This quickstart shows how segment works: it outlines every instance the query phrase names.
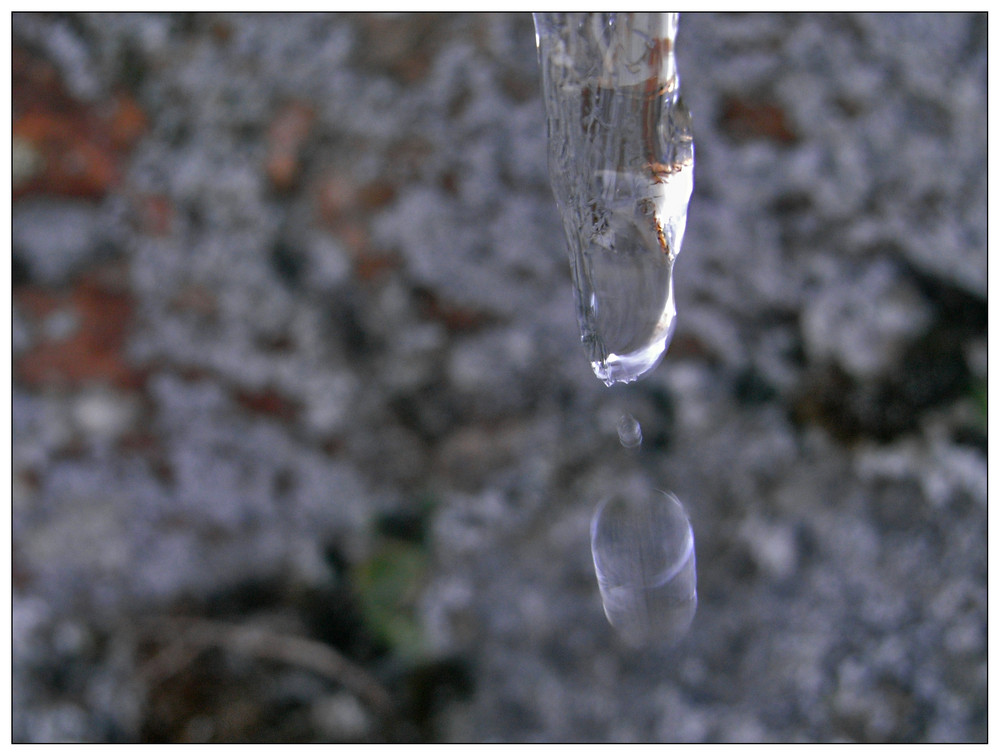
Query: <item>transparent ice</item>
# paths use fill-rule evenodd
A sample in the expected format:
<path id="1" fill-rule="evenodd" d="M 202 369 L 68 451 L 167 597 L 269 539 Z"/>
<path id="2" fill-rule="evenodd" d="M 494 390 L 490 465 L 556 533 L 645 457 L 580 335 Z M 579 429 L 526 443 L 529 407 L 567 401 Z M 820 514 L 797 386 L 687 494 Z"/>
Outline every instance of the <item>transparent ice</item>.
<path id="1" fill-rule="evenodd" d="M 693 182 L 694 152 L 689 115 L 680 98 L 674 51 L 678 19 L 675 13 L 538 13 L 534 17 L 548 127 L 549 170 L 568 245 L 581 338 L 596 375 L 608 385 L 635 380 L 657 366 L 672 339 L 676 316 L 672 279 L 674 261 L 681 248 Z"/>
<path id="2" fill-rule="evenodd" d="M 675 496 L 650 488 L 636 486 L 611 496 L 599 505 L 591 523 L 592 554 L 605 613 L 609 621 L 627 643 L 636 647 L 674 643 L 681 639 L 690 627 L 697 605 L 695 552 L 693 532 L 683 505 Z"/>

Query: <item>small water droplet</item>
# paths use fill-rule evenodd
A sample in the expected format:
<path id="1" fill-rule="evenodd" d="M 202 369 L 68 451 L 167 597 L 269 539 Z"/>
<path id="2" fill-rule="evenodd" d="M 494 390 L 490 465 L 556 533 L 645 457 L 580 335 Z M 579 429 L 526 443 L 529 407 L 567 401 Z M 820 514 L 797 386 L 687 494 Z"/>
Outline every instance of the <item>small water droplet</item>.
<path id="1" fill-rule="evenodd" d="M 621 491 L 602 502 L 595 513 L 591 526 L 592 553 L 599 587 L 607 619 L 628 644 L 639 647 L 659 643 L 674 643 L 684 636 L 691 624 L 697 607 L 695 551 L 693 531 L 683 506 L 675 496 L 652 489 Z"/>
<path id="2" fill-rule="evenodd" d="M 635 448 L 641 445 L 642 441 L 642 431 L 639 423 L 630 413 L 625 413 L 620 418 L 617 424 L 617 430 L 620 443 L 626 448 Z"/>

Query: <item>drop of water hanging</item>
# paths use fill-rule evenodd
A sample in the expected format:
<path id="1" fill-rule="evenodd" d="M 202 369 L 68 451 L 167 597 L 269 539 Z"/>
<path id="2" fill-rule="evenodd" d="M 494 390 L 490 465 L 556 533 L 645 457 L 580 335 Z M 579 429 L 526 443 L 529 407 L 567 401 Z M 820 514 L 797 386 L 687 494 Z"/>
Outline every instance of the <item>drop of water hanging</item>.
<path id="1" fill-rule="evenodd" d="M 619 440 L 623 447 L 631 449 L 636 448 L 642 444 L 642 431 L 639 423 L 630 413 L 625 413 L 619 419 L 617 425 L 617 429 Z"/>
<path id="2" fill-rule="evenodd" d="M 675 496 L 652 489 L 637 489 L 618 492 L 599 504 L 591 524 L 591 545 L 596 574 L 606 616 L 611 624 L 628 644 L 639 647 L 660 643 L 674 643 L 681 639 L 690 627 L 697 605 L 695 553 L 693 532 L 683 505 Z"/>

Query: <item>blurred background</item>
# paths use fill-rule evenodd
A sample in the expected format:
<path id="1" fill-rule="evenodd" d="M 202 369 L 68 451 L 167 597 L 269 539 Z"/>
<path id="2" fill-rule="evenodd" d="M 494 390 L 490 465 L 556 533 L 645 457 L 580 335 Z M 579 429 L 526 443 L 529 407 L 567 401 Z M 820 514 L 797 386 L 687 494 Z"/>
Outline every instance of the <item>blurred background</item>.
<path id="1" fill-rule="evenodd" d="M 667 358 L 647 380 L 609 390 L 593 376 L 579 341 L 563 237 L 548 179 L 543 111 L 531 15 L 193 15 L 13 14 L 13 456 L 13 737 L 15 741 L 464 741 L 985 741 L 987 736 L 986 189 L 987 20 L 984 15 L 682 15 L 677 47 L 683 95 L 694 117 L 697 170 L 685 244 L 675 268 L 679 326 Z M 675 646 L 637 650 L 624 646 L 604 618 L 590 554 L 589 521 L 600 499 L 638 480 L 677 493 L 695 528 L 700 604 L 690 633 Z M 637 454 L 623 451 L 614 427 L 624 411 L 640 420 L 645 441 Z"/>

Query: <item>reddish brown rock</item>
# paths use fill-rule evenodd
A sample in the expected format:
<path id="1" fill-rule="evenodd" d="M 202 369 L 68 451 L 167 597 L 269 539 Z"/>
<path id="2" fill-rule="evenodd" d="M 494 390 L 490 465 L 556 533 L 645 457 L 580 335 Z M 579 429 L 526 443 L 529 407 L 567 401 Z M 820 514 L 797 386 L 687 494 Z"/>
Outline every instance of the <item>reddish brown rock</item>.
<path id="1" fill-rule="evenodd" d="M 98 273 L 85 277 L 68 292 L 62 293 L 49 291 L 38 287 L 20 287 L 14 293 L 15 304 L 30 318 L 38 322 L 62 308 L 75 315 L 76 327 L 64 337 L 45 337 L 17 359 L 14 365 L 15 377 L 30 387 L 74 388 L 91 383 L 102 383 L 123 388 L 135 388 L 141 383 L 142 375 L 127 362 L 124 352 L 125 342 L 133 314 L 133 302 L 129 293 Z"/>
<path id="2" fill-rule="evenodd" d="M 277 418 L 283 420 L 294 420 L 299 408 L 296 404 L 274 391 L 266 389 L 260 392 L 236 391 L 236 399 L 239 404 L 249 411 Z"/>
<path id="3" fill-rule="evenodd" d="M 313 108 L 307 104 L 300 102 L 291 102 L 279 110 L 269 130 L 268 139 L 268 153 L 266 163 L 266 172 L 275 189 L 282 192 L 290 191 L 296 184 L 300 174 L 302 151 L 311 131 L 315 116 Z"/>
<path id="4" fill-rule="evenodd" d="M 782 144 L 793 144 L 798 138 L 789 124 L 785 112 L 780 106 L 769 102 L 731 98 L 725 103 L 720 119 L 720 128 L 734 140 L 740 142 L 756 139 L 770 140 Z"/>
<path id="5" fill-rule="evenodd" d="M 386 273 L 396 269 L 400 266 L 400 261 L 396 255 L 374 251 L 367 251 L 354 257 L 354 269 L 356 277 L 363 281 L 372 281 L 376 280 Z"/>
<path id="6" fill-rule="evenodd" d="M 336 174 L 327 174 L 318 181 L 315 188 L 316 207 L 320 222 L 344 245 L 351 257 L 356 277 L 364 281 L 376 280 L 385 273 L 398 268 L 400 263 L 397 255 L 376 248 L 372 245 L 369 230 L 370 221 L 375 212 L 388 205 L 396 197 L 396 190 L 388 181 L 378 180 L 362 185 L 354 184 L 348 179 Z"/>
<path id="7" fill-rule="evenodd" d="M 137 197 L 133 206 L 138 216 L 138 222 L 142 231 L 147 234 L 157 237 L 168 236 L 173 229 L 176 212 L 170 198 L 164 195 L 157 194 Z"/>
<path id="8" fill-rule="evenodd" d="M 426 289 L 418 289 L 416 293 L 421 315 L 426 319 L 440 321 L 450 332 L 469 332 L 478 330 L 490 322 L 489 316 L 484 313 L 465 306 L 458 305 L 441 298 L 431 291 Z"/>
<path id="9" fill-rule="evenodd" d="M 148 120 L 145 113 L 134 99 L 127 95 L 119 95 L 114 101 L 111 108 L 110 115 L 106 118 L 109 136 L 112 147 L 120 151 L 126 152 L 132 149 L 148 128 Z"/>
<path id="10" fill-rule="evenodd" d="M 146 130 L 147 118 L 140 106 L 130 96 L 122 94 L 102 103 L 90 104 L 77 101 L 68 94 L 52 64 L 17 46 L 12 50 L 12 98 L 13 112 L 12 135 L 24 168 L 15 178 L 13 193 L 14 199 L 29 194 L 49 194 L 99 199 L 119 181 L 125 157 Z"/>
<path id="11" fill-rule="evenodd" d="M 119 169 L 109 144 L 102 145 L 90 138 L 88 124 L 79 114 L 57 114 L 33 112 L 24 115 L 14 121 L 12 131 L 14 139 L 29 147 L 40 157 L 40 168 L 14 187 L 14 199 L 27 194 L 38 193 L 82 197 L 102 197 L 119 178 Z"/>

